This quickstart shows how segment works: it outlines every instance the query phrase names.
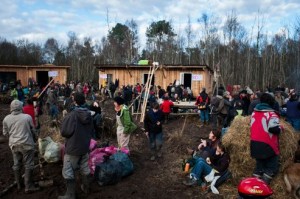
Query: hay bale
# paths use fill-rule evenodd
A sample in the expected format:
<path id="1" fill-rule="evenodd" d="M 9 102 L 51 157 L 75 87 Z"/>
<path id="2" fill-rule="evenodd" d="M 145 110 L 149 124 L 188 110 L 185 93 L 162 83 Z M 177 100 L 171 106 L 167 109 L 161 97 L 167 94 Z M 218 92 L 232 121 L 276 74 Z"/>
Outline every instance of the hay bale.
<path id="1" fill-rule="evenodd" d="M 246 117 L 237 117 L 235 118 L 227 132 L 222 139 L 223 142 L 226 147 L 231 155 L 230 169 L 233 175 L 234 180 L 240 181 L 242 178 L 252 176 L 252 173 L 255 167 L 255 160 L 251 158 L 250 153 L 250 116 Z M 280 160 L 281 164 L 280 171 L 281 172 L 293 161 L 294 155 L 298 145 L 299 134 L 295 133 L 293 127 L 285 121 L 281 120 L 279 124 L 282 124 L 284 128 L 284 132 L 280 136 Z"/>

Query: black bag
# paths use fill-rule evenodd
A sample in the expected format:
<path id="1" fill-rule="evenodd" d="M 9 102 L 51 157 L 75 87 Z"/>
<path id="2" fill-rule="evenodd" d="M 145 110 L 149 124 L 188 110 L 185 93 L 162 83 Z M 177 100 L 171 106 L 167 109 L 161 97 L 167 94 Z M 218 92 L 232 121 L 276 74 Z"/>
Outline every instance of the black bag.
<path id="1" fill-rule="evenodd" d="M 122 177 L 122 165 L 117 161 L 112 159 L 108 159 L 102 163 L 96 165 L 94 176 L 96 180 L 100 186 L 111 185 L 118 183 L 121 179 Z"/>
<path id="2" fill-rule="evenodd" d="M 110 156 L 110 160 L 111 159 L 118 161 L 121 165 L 122 169 L 122 177 L 125 177 L 132 174 L 134 169 L 134 166 L 132 162 L 128 156 L 128 155 L 120 151 Z"/>

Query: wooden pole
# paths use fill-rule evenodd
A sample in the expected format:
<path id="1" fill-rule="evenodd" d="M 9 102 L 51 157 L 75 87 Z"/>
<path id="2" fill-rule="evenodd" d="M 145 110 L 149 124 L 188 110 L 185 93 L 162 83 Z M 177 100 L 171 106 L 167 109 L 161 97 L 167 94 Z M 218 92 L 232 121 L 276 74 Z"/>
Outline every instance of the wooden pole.
<path id="1" fill-rule="evenodd" d="M 46 90 L 49 86 L 54 80 L 54 77 L 46 86 L 39 95 L 38 98 L 40 98 L 40 97 Z"/>
<path id="2" fill-rule="evenodd" d="M 151 81 L 153 76 L 155 72 L 158 68 L 159 66 L 152 65 L 154 66 L 152 67 L 150 77 L 148 77 L 148 80 L 150 80 L 146 82 L 149 84 L 147 84 L 145 92 L 145 96 L 143 106 L 142 112 L 140 120 L 140 122 L 143 122 L 145 115 L 147 105 L 149 94 L 150 89 L 151 85 Z"/>
<path id="3" fill-rule="evenodd" d="M 147 96 L 147 90 L 149 83 L 150 79 L 150 75 L 152 71 L 151 64 L 149 70 L 148 74 L 148 78 L 145 85 L 143 89 L 144 91 L 145 92 L 141 111 L 142 116 L 143 114 L 144 109 L 146 109 L 147 99 L 148 101 L 146 94 Z M 143 122 L 143 120 L 141 116 L 140 122 Z M 142 91 L 141 93 L 143 93 Z"/>

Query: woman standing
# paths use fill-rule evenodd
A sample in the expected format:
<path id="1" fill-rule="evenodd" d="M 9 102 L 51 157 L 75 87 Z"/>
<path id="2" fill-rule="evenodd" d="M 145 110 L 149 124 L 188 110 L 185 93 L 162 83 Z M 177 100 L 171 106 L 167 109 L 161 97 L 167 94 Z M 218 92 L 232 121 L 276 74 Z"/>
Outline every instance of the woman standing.
<path id="1" fill-rule="evenodd" d="M 120 97 L 115 97 L 114 100 L 114 104 L 116 113 L 117 129 L 117 137 L 118 147 L 120 148 L 124 148 L 128 149 L 128 146 L 130 138 L 130 134 L 136 130 L 137 126 L 134 124 L 130 115 L 128 107 L 125 105 L 124 104 L 124 99 Z"/>
<path id="2" fill-rule="evenodd" d="M 156 156 L 160 158 L 162 155 L 161 149 L 162 147 L 163 135 L 162 130 L 163 114 L 161 110 L 159 108 L 159 103 L 155 102 L 151 104 L 151 109 L 148 111 L 144 120 L 144 125 L 146 136 L 148 137 L 150 145 L 151 153 L 151 158 L 149 158 L 153 161 L 155 160 Z"/>

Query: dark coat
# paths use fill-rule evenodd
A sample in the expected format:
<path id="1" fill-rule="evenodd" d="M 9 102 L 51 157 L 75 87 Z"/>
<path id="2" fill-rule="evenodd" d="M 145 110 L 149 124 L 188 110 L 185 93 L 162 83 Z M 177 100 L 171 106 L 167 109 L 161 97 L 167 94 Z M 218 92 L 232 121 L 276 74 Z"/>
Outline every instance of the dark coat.
<path id="1" fill-rule="evenodd" d="M 62 123 L 61 131 L 61 135 L 66 138 L 65 145 L 65 153 L 71 155 L 78 156 L 83 155 L 89 152 L 89 147 L 91 138 L 94 131 L 93 122 L 93 120 L 89 110 L 85 108 L 79 108 L 77 107 L 67 115 L 64 119 Z"/>
<path id="2" fill-rule="evenodd" d="M 161 133 L 162 131 L 162 124 L 164 117 L 163 119 L 163 114 L 161 110 L 158 110 L 155 114 L 154 112 L 151 108 L 149 112 L 148 111 L 144 120 L 144 127 L 146 132 L 157 134 L 155 133 Z M 160 125 L 157 125 L 157 122 L 160 122 Z"/>

